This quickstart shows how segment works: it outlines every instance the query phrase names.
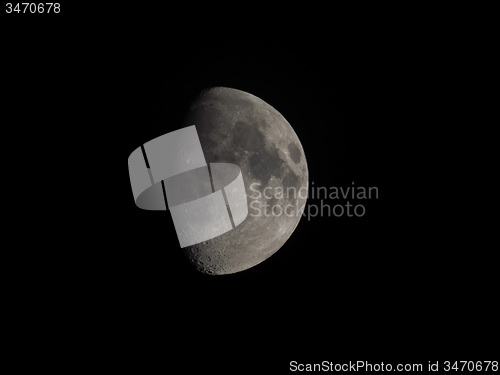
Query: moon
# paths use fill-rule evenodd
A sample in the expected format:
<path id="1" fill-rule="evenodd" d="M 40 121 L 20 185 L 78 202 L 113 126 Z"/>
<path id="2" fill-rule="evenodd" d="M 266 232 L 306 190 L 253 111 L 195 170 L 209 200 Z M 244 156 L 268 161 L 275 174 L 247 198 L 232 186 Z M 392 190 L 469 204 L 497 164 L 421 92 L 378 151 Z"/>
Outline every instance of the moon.
<path id="1" fill-rule="evenodd" d="M 183 249 L 184 253 L 199 272 L 207 274 L 219 275 L 236 273 L 252 267 L 262 262 L 278 251 L 290 237 L 299 223 L 306 202 L 308 181 L 308 168 L 303 148 L 296 134 L 289 123 L 278 111 L 261 99 L 249 93 L 231 88 L 217 87 L 203 91 L 191 104 L 184 122 L 185 126 L 195 125 L 207 163 L 232 163 L 240 167 L 247 195 L 248 216 L 239 226 L 215 238 Z"/>

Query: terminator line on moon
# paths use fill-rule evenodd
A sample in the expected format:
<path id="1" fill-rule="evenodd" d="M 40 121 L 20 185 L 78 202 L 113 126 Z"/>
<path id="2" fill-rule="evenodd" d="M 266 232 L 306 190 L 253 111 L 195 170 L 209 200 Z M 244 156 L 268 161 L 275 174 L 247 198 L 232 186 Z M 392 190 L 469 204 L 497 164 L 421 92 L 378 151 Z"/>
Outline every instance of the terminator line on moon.
<path id="1" fill-rule="evenodd" d="M 304 207 L 306 198 L 299 194 L 289 195 L 280 200 L 275 197 L 268 199 L 264 196 L 264 188 L 269 187 L 286 192 L 287 188 L 297 192 L 306 189 L 308 185 L 308 170 L 303 148 L 296 134 L 285 118 L 274 108 L 259 98 L 246 92 L 229 88 L 218 87 L 204 91 L 193 102 L 185 118 L 183 126 L 195 125 L 207 163 L 231 163 L 240 167 L 247 195 L 248 216 L 239 226 L 215 238 L 181 249 L 198 270 L 204 273 L 218 275 L 235 273 L 252 267 L 260 263 L 279 250 L 292 234 L 301 218 L 300 213 L 296 212 L 292 215 L 284 214 L 285 206 Z M 269 213 L 264 215 L 264 203 L 271 207 L 280 206 L 281 210 L 275 210 L 276 215 Z"/>

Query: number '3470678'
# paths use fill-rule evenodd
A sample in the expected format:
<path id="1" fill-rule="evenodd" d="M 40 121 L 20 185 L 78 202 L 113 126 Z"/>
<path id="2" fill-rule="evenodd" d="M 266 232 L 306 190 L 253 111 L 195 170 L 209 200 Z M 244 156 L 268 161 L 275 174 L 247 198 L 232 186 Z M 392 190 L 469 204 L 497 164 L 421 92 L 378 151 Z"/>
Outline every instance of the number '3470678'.
<path id="1" fill-rule="evenodd" d="M 61 13 L 61 7 L 60 3 L 6 3 L 6 10 L 5 8 L 6 13 L 30 13 L 34 14 L 53 13 Z"/>
<path id="2" fill-rule="evenodd" d="M 443 366 L 444 371 L 458 371 L 462 372 L 467 371 L 472 372 L 476 372 L 485 371 L 483 372 L 491 371 L 495 371 L 495 372 L 499 370 L 499 365 L 498 361 L 444 361 L 444 368 Z"/>

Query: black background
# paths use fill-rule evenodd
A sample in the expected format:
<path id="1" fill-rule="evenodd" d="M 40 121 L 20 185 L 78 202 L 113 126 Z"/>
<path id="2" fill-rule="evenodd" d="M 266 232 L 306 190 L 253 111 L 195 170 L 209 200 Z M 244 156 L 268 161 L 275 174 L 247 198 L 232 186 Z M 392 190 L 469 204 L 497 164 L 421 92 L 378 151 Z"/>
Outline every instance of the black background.
<path id="1" fill-rule="evenodd" d="M 3 34 L 7 103 L 12 128 L 23 146 L 23 161 L 37 160 L 29 181 L 37 185 L 36 193 L 25 187 L 32 213 L 15 221 L 32 225 L 34 234 L 21 236 L 12 262 L 19 299 L 29 303 L 34 330 L 42 329 L 42 310 L 55 322 L 66 327 L 63 337 L 79 337 L 104 350 L 89 350 L 89 356 L 144 352 L 176 362 L 184 352 L 198 365 L 222 369 L 232 363 L 248 366 L 270 364 L 285 373 L 289 360 L 331 360 L 339 353 L 355 356 L 377 353 L 428 353 L 421 348 L 443 350 L 438 342 L 463 335 L 465 316 L 474 322 L 473 332 L 483 331 L 490 310 L 492 273 L 470 271 L 490 256 L 465 257 L 457 250 L 453 214 L 443 200 L 443 172 L 435 158 L 446 150 L 438 107 L 446 105 L 438 95 L 453 67 L 448 64 L 449 32 L 402 12 L 399 16 L 373 17 L 368 10 L 346 14 L 336 9 L 295 10 L 294 14 L 243 8 L 224 13 L 218 9 L 171 9 L 154 7 L 109 9 L 64 4 L 61 16 L 10 15 Z M 204 88 L 226 86 L 250 92 L 272 105 L 289 121 L 303 144 L 311 180 L 318 186 L 378 186 L 380 199 L 365 201 L 366 215 L 361 218 L 303 218 L 287 243 L 267 261 L 235 275 L 208 276 L 197 273 L 181 255 L 168 214 L 136 210 L 128 181 L 127 157 L 138 145 L 178 127 L 191 100 Z M 466 312 L 460 301 L 481 299 L 481 320 Z"/>

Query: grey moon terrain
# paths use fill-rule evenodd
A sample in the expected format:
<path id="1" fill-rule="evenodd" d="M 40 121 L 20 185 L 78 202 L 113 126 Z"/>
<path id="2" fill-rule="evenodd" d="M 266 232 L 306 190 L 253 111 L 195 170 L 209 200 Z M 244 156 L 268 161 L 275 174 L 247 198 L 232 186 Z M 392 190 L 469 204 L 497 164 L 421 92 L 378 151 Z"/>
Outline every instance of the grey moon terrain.
<path id="1" fill-rule="evenodd" d="M 248 215 L 243 223 L 222 235 L 201 243 L 182 249 L 198 271 L 206 274 L 219 275 L 236 273 L 257 265 L 278 251 L 291 236 L 301 218 L 301 212 L 296 212 L 305 205 L 308 182 L 308 170 L 305 155 L 299 139 L 289 123 L 277 110 L 259 98 L 249 93 L 231 88 L 216 87 L 202 92 L 191 104 L 183 125 L 188 126 L 195 124 L 207 163 L 214 162 L 234 163 L 241 168 L 247 196 Z M 270 199 L 264 197 L 264 190 L 267 186 L 266 194 Z M 279 187 L 284 192 L 282 197 L 279 193 Z M 269 205 L 265 212 L 264 203 Z M 297 194 L 302 187 L 302 194 Z"/>

